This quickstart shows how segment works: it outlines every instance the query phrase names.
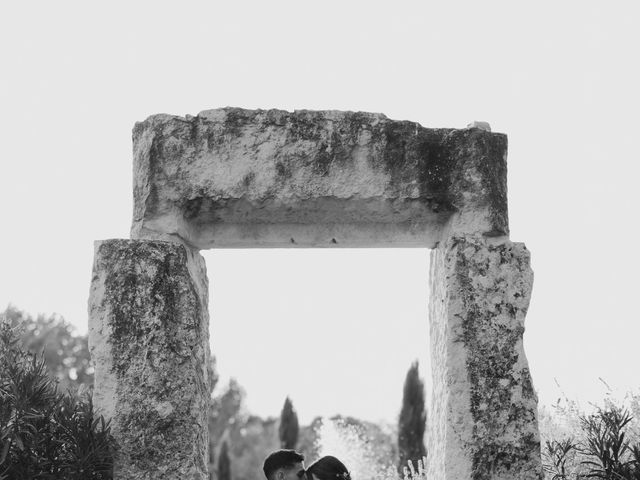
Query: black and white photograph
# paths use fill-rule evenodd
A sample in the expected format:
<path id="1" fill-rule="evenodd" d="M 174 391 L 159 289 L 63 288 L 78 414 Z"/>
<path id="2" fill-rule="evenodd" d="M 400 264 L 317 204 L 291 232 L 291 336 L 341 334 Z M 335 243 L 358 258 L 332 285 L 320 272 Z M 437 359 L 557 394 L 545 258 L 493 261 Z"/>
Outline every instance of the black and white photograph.
<path id="1" fill-rule="evenodd" d="M 640 406 L 639 221 L 640 3 L 633 1 L 439 1 L 145 0 L 105 1 L 1 2 L 0 8 L 0 480 L 640 480 Z"/>

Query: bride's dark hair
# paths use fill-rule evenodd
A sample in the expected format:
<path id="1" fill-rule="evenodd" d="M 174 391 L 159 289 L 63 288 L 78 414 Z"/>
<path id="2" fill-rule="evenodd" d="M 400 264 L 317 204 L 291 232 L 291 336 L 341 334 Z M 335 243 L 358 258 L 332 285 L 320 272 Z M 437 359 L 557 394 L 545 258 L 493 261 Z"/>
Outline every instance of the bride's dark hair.
<path id="1" fill-rule="evenodd" d="M 312 480 L 311 474 L 315 475 L 320 480 L 351 480 L 350 474 L 345 465 L 340 460 L 333 456 L 327 456 L 322 457 L 309 466 L 306 470 L 308 475 L 308 480 Z"/>

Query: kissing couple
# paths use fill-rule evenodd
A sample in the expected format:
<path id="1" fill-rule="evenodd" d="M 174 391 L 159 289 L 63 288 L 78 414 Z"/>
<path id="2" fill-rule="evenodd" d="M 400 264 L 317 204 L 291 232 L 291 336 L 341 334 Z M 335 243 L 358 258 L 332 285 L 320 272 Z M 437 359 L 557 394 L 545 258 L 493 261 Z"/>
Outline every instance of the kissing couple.
<path id="1" fill-rule="evenodd" d="M 351 476 L 345 465 L 336 457 L 327 455 L 320 458 L 305 469 L 304 464 L 304 456 L 294 450 L 281 449 L 270 454 L 265 460 L 263 466 L 264 473 L 267 480 L 351 480 Z"/>

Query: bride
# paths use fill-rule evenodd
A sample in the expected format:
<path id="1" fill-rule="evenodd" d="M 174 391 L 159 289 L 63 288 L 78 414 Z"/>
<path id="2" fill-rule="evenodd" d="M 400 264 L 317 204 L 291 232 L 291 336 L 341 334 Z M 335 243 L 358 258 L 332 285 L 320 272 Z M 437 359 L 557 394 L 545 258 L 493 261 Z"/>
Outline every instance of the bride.
<path id="1" fill-rule="evenodd" d="M 351 476 L 345 465 L 340 460 L 333 456 L 328 455 L 322 457 L 310 465 L 306 470 L 307 476 L 307 480 L 351 480 Z"/>

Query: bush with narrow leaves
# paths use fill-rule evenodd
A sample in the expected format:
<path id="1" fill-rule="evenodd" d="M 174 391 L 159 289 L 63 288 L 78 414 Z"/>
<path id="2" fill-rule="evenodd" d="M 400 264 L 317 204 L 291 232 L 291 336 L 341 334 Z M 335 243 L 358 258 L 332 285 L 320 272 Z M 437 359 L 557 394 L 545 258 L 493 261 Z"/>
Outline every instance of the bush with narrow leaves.
<path id="1" fill-rule="evenodd" d="M 108 422 L 95 414 L 89 392 L 71 393 L 59 393 L 57 381 L 48 375 L 43 357 L 29 353 L 20 347 L 20 330 L 0 316 L 0 480 L 24 480 L 28 479 L 103 480 L 112 479 L 113 457 L 116 447 Z"/>
<path id="2" fill-rule="evenodd" d="M 581 440 L 568 439 L 547 441 L 543 454 L 546 478 L 553 480 L 575 480 L 591 478 L 607 480 L 640 480 L 640 440 L 628 437 L 628 428 L 633 418 L 627 410 L 610 403 L 606 408 L 601 408 L 591 415 L 580 416 L 581 430 Z"/>
<path id="3" fill-rule="evenodd" d="M 573 438 L 568 438 L 560 441 L 556 440 L 547 440 L 543 449 L 543 457 L 545 461 L 544 469 L 547 475 L 550 480 L 565 480 L 577 478 L 577 464 L 576 460 L 577 446 Z"/>

